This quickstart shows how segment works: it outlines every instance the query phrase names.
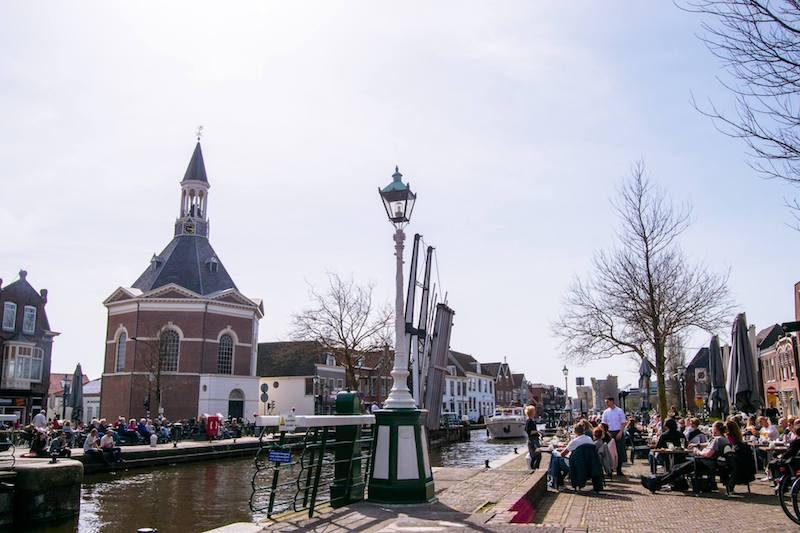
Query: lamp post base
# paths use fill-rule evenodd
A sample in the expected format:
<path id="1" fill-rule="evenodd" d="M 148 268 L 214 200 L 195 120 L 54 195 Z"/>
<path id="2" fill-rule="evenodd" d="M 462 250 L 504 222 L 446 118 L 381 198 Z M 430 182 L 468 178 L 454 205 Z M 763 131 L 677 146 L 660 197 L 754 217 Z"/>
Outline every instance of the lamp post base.
<path id="1" fill-rule="evenodd" d="M 368 501 L 385 504 L 406 504 L 431 502 L 434 498 L 434 486 L 428 451 L 427 433 L 423 423 L 427 414 L 427 410 L 411 409 L 382 409 L 374 412 L 376 419 L 372 463 L 368 487 Z"/>

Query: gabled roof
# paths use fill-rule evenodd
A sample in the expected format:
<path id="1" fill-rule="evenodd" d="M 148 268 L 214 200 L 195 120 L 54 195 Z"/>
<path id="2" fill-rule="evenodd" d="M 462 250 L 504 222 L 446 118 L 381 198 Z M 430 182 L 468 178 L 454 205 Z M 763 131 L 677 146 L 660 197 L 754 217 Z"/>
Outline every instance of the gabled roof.
<path id="1" fill-rule="evenodd" d="M 784 333 L 783 328 L 778 324 L 775 324 L 763 329 L 757 333 L 756 338 L 757 347 L 760 349 L 765 349 L 773 346 Z"/>
<path id="2" fill-rule="evenodd" d="M 456 364 L 457 369 L 459 369 L 463 372 L 468 372 L 477 373 L 477 368 L 478 362 L 475 358 L 468 354 L 450 350 L 449 355 Z M 481 370 L 480 374 L 494 377 L 497 373 L 492 373 L 487 371 L 484 364 L 481 364 Z"/>
<path id="3" fill-rule="evenodd" d="M 194 292 L 205 296 L 228 289 L 237 289 L 235 284 L 216 254 L 207 238 L 189 235 L 178 235 L 170 242 L 157 258 L 140 276 L 131 286 L 145 292 L 173 283 Z M 217 270 L 213 272 L 206 266 L 206 261 L 212 257 L 216 257 L 218 262 Z"/>
<path id="4" fill-rule="evenodd" d="M 5 295 L 13 301 L 22 302 L 28 302 L 36 305 L 38 309 L 37 318 L 37 333 L 41 327 L 46 333 L 51 330 L 44 306 L 46 302 L 47 291 L 37 292 L 35 288 L 27 281 L 27 271 L 20 269 L 18 279 L 7 285 L 0 288 Z M 22 335 L 21 330 L 15 335 L 8 335 L 4 334 L 0 335 L 8 340 L 35 340 L 35 338 Z"/>
<path id="5" fill-rule="evenodd" d="M 73 374 L 71 373 L 68 374 L 64 373 L 52 373 L 51 371 L 48 391 L 48 395 L 63 393 L 62 381 L 67 379 L 71 382 Z M 90 380 L 88 376 L 82 373 L 82 381 L 85 386 Z"/>
<path id="6" fill-rule="evenodd" d="M 502 363 L 496 362 L 490 363 L 485 363 L 481 365 L 482 373 L 492 376 L 496 378 L 499 377 L 500 370 Z"/>
<path id="7" fill-rule="evenodd" d="M 183 179 L 182 181 L 194 180 L 208 183 L 200 142 L 198 141 L 195 148 Z"/>
<path id="8" fill-rule="evenodd" d="M 261 377 L 286 376 L 313 376 L 316 371 L 315 364 L 324 364 L 326 351 L 322 345 L 315 341 L 288 341 L 284 342 L 267 342 L 258 344 L 257 367 L 257 375 Z"/>
<path id="9" fill-rule="evenodd" d="M 698 351 L 687 366 L 687 370 L 697 368 L 709 368 L 709 347 L 701 347 Z"/>
<path id="10" fill-rule="evenodd" d="M 512 373 L 512 380 L 515 387 L 521 387 L 524 381 L 525 381 L 525 377 L 524 373 Z"/>

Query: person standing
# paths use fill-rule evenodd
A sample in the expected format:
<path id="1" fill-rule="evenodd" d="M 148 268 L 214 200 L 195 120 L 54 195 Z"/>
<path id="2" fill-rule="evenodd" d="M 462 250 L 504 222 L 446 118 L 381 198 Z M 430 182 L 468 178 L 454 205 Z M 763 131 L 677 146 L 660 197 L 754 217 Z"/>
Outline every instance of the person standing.
<path id="1" fill-rule="evenodd" d="M 40 429 L 45 429 L 47 425 L 47 420 L 44 409 L 39 412 L 39 413 L 34 416 L 31 423 L 35 428 Z"/>
<path id="2" fill-rule="evenodd" d="M 618 457 L 617 468 L 617 475 L 622 477 L 622 464 L 625 460 L 626 455 L 624 433 L 624 428 L 626 424 L 626 416 L 623 410 L 615 405 L 615 401 L 613 397 L 606 397 L 605 402 L 607 407 L 602 414 L 602 422 L 608 426 L 608 432 L 614 439 Z"/>
<path id="3" fill-rule="evenodd" d="M 535 408 L 532 404 L 525 407 L 525 413 L 527 418 L 525 428 L 528 440 L 528 446 L 530 461 L 530 468 L 533 472 L 539 468 L 541 460 L 541 452 L 537 450 L 541 445 L 540 435 L 535 419 Z"/>

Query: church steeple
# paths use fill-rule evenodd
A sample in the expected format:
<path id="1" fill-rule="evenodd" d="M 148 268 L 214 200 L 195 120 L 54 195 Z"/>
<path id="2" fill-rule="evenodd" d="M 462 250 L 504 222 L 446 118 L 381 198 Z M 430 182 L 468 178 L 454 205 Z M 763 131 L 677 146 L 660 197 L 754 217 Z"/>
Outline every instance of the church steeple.
<path id="1" fill-rule="evenodd" d="M 179 215 L 175 227 L 175 235 L 195 235 L 208 238 L 208 222 L 207 213 L 209 184 L 205 168 L 199 136 L 198 140 L 181 183 L 181 199 Z"/>

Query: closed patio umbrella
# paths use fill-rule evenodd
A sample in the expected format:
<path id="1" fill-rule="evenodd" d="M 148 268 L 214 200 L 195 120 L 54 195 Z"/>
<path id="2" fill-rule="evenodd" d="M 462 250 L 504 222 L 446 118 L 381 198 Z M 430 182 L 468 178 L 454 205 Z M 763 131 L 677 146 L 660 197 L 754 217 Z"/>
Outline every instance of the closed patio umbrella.
<path id="1" fill-rule="evenodd" d="M 729 399 L 732 406 L 741 411 L 753 415 L 758 409 L 761 403 L 758 397 L 758 385 L 751 345 L 748 336 L 748 329 L 744 313 L 739 313 L 734 321 L 732 329 L 732 343 L 728 368 L 727 385 Z"/>
<path id="2" fill-rule="evenodd" d="M 640 379 L 639 380 L 639 387 L 642 403 L 642 410 L 645 411 L 650 409 L 649 401 L 649 395 L 651 371 L 651 367 L 647 358 L 643 358 L 639 370 Z"/>
<path id="3" fill-rule="evenodd" d="M 82 410 L 83 392 L 82 371 L 80 363 L 78 363 L 72 377 L 72 381 L 68 404 L 72 409 L 71 419 L 75 421 L 81 421 L 83 415 Z"/>
<path id="4" fill-rule="evenodd" d="M 714 335 L 711 339 L 709 347 L 709 378 L 711 389 L 708 400 L 709 410 L 712 417 L 721 418 L 727 416 L 729 409 L 728 396 L 725 387 L 725 376 L 722 359 L 722 355 L 718 336 Z"/>

